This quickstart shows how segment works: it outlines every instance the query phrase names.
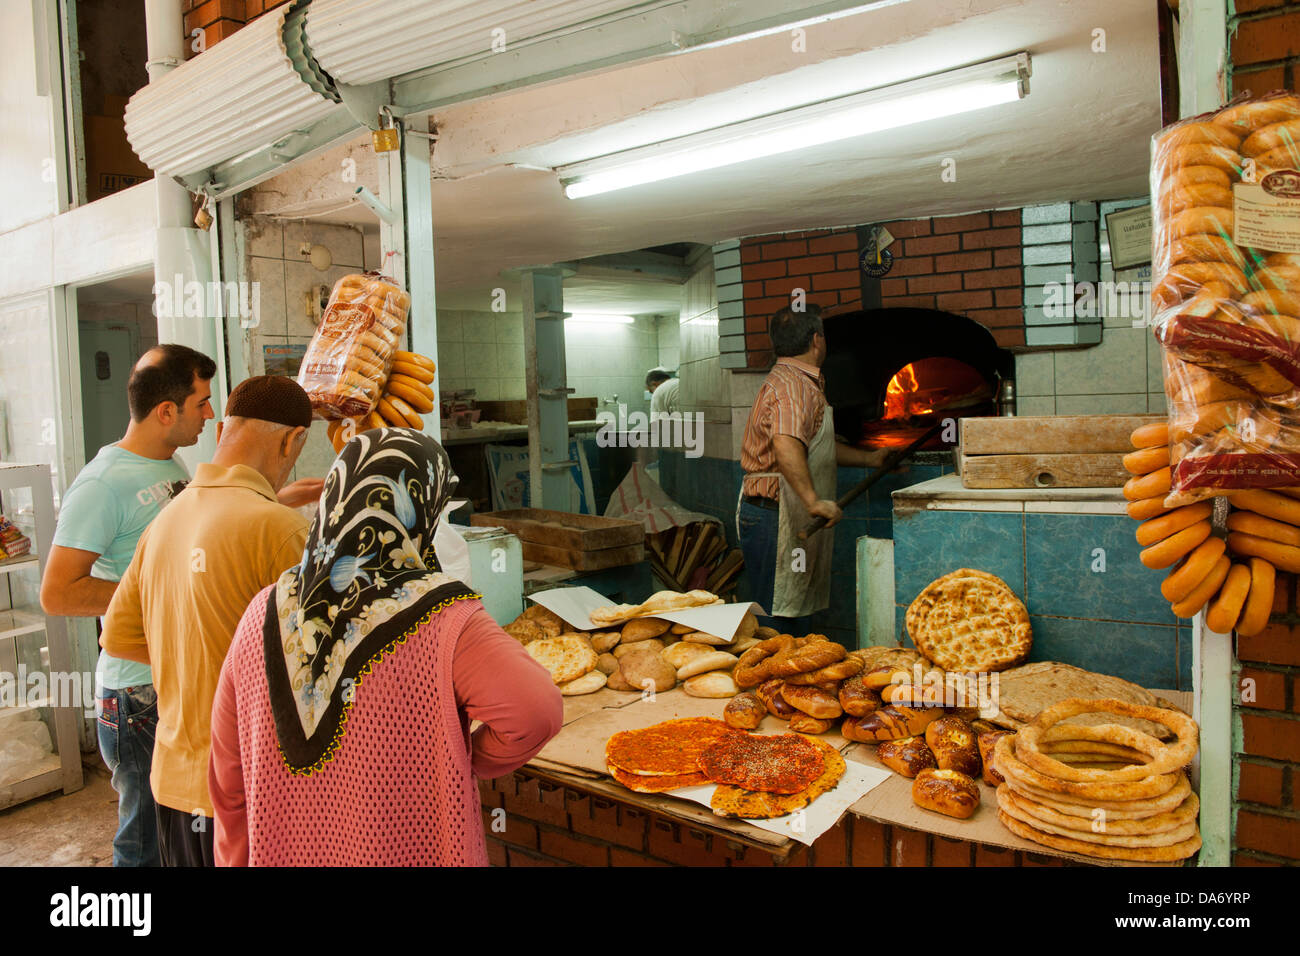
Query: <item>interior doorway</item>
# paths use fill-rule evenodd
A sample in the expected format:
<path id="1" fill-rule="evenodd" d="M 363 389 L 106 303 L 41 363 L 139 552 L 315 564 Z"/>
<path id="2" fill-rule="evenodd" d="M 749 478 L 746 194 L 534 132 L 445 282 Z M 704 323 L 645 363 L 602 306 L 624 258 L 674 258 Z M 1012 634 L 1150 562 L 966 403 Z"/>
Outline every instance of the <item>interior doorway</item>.
<path id="1" fill-rule="evenodd" d="M 142 354 L 157 343 L 157 323 L 153 311 L 153 273 L 148 271 L 78 288 L 77 293 L 78 354 L 81 392 L 81 414 L 86 461 L 91 460 L 102 446 L 118 441 L 125 433 L 129 420 L 126 385 L 131 369 Z"/>

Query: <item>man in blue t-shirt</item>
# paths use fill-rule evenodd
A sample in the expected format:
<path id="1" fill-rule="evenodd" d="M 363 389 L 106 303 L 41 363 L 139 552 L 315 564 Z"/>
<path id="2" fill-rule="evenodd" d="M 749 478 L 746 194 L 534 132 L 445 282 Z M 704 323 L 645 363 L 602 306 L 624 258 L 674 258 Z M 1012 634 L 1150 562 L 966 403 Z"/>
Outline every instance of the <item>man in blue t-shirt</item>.
<path id="1" fill-rule="evenodd" d="M 207 419 L 212 418 L 210 381 L 217 370 L 212 358 L 179 344 L 165 344 L 147 351 L 133 369 L 127 386 L 131 420 L 121 442 L 103 447 L 81 471 L 63 497 L 56 530 L 41 584 L 41 603 L 46 613 L 64 616 L 102 616 L 134 554 L 138 538 L 160 509 L 184 487 L 190 476 L 175 455 L 177 448 L 196 444 Z M 114 841 L 113 866 L 160 866 L 150 774 L 157 709 L 150 666 L 100 653 L 97 670 L 99 745 L 119 798 L 119 826 Z"/>

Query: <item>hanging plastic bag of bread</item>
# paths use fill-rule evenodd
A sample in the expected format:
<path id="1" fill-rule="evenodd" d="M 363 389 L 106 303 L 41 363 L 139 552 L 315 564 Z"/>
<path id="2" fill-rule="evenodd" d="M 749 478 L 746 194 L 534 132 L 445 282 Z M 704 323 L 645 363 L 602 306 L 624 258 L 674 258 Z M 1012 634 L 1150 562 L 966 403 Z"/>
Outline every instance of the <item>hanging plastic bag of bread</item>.
<path id="1" fill-rule="evenodd" d="M 310 398 L 316 416 L 328 420 L 362 417 L 374 410 L 382 394 L 394 353 L 402 342 L 410 300 L 409 295 L 392 279 L 375 272 L 345 275 L 334 286 L 326 309 L 304 357 L 298 379 Z"/>
<path id="2" fill-rule="evenodd" d="M 1155 334 L 1166 351 L 1166 381 L 1171 433 L 1171 487 L 1166 506 L 1174 507 L 1241 488 L 1300 484 L 1300 387 L 1300 141 L 1300 96 L 1282 91 L 1255 98 L 1246 95 L 1222 110 L 1180 121 L 1153 136 L 1151 187 L 1153 199 L 1153 322 Z"/>

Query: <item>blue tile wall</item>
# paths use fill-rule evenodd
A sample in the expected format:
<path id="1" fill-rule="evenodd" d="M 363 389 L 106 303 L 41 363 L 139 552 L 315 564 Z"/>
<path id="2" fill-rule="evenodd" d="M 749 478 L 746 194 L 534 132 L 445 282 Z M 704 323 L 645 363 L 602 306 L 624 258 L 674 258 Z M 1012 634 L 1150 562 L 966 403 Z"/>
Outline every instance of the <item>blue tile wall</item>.
<path id="1" fill-rule="evenodd" d="M 1166 572 L 1148 569 L 1141 564 L 1132 520 L 1124 516 L 1077 514 L 1025 514 L 1027 584 L 1023 597 L 1030 613 L 1079 618 L 1135 622 L 1174 626 L 1177 622 L 1159 588 Z"/>
<path id="2" fill-rule="evenodd" d="M 1024 592 L 1024 565 L 1025 561 L 1023 515 L 1019 513 L 948 511 L 920 511 L 895 516 L 894 527 L 895 594 L 899 603 L 908 604 L 937 577 L 963 566 L 996 574 L 1022 596 Z"/>
<path id="3" fill-rule="evenodd" d="M 1191 690 L 1191 623 L 1175 619 L 1158 589 L 1165 573 L 1146 569 L 1139 561 L 1132 521 L 1123 515 L 1012 513 L 934 510 L 894 516 L 896 628 L 898 636 L 908 645 L 904 621 L 906 607 L 931 580 L 959 567 L 971 567 L 999 575 L 1025 600 L 1035 636 L 1030 661 L 1055 660 L 1133 681 L 1151 688 Z"/>

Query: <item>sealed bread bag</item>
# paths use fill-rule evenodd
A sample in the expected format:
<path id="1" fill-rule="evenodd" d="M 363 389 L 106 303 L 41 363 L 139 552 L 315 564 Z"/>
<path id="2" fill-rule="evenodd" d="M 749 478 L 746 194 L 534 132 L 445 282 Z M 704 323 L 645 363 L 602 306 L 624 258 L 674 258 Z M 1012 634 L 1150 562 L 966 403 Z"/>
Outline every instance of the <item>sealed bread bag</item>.
<path id="1" fill-rule="evenodd" d="M 1223 109 L 1177 122 L 1153 136 L 1151 191 L 1153 199 L 1153 328 L 1165 351 L 1165 384 L 1169 407 L 1172 472 L 1168 508 L 1241 488 L 1300 485 L 1300 96 L 1280 90 L 1261 97 L 1245 95 Z"/>
<path id="2" fill-rule="evenodd" d="M 410 298 L 393 279 L 373 272 L 343 276 L 334 286 L 326 309 L 301 365 L 298 381 L 310 397 L 315 415 L 327 420 L 361 417 L 374 410 L 383 392 L 395 351 L 402 341 Z"/>

